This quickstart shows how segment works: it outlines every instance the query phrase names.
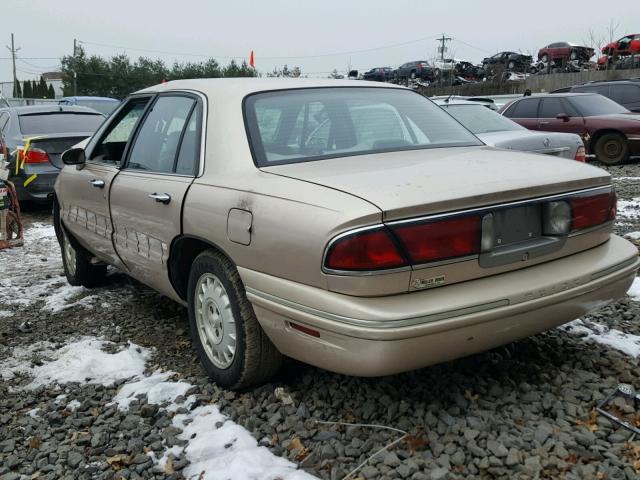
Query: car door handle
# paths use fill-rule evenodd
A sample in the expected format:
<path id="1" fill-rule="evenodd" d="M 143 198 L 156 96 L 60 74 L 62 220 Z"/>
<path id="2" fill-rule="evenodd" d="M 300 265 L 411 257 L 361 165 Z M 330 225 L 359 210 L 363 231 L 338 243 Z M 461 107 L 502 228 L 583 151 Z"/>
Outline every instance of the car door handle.
<path id="1" fill-rule="evenodd" d="M 155 200 L 156 202 L 166 204 L 170 203 L 171 199 L 171 195 L 164 193 L 157 193 L 155 192 L 150 194 L 149 193 L 148 197 Z"/>
<path id="2" fill-rule="evenodd" d="M 90 182 L 93 187 L 100 188 L 104 188 L 105 184 L 106 183 L 102 180 L 98 179 L 92 179 Z"/>
<path id="3" fill-rule="evenodd" d="M 545 121 L 541 121 L 540 120 L 539 125 L 546 125 L 550 123 L 550 122 Z"/>

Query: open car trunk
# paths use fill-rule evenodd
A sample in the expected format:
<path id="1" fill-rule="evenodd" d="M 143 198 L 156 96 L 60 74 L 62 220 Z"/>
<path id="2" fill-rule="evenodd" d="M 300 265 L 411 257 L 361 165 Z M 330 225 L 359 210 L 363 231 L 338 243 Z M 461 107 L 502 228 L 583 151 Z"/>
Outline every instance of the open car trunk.
<path id="1" fill-rule="evenodd" d="M 51 134 L 32 136 L 26 136 L 25 143 L 30 137 L 30 144 L 29 148 L 36 148 L 45 151 L 49 158 L 49 163 L 57 169 L 61 169 L 63 165 L 61 158 L 62 153 L 92 135 L 92 133 L 64 133 L 62 134 Z"/>

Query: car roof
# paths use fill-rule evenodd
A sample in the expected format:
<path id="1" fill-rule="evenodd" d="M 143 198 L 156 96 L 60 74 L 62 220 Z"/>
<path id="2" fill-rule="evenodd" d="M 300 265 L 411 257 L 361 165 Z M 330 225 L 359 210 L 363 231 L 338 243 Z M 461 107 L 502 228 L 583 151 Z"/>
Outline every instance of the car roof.
<path id="1" fill-rule="evenodd" d="M 190 90 L 200 92 L 211 98 L 215 98 L 223 102 L 232 98 L 243 98 L 254 93 L 281 90 L 312 88 L 347 87 L 358 87 L 385 88 L 409 90 L 405 87 L 391 84 L 370 81 L 354 80 L 273 78 L 264 78 L 247 77 L 243 78 L 225 78 L 203 79 L 175 80 L 160 84 L 140 90 L 134 93 L 158 93 L 175 90 Z"/>
<path id="2" fill-rule="evenodd" d="M 434 102 L 441 106 L 464 105 L 479 106 L 485 108 L 491 102 L 487 101 L 476 101 L 460 99 L 452 99 L 448 101 L 445 99 L 435 99 Z"/>
<path id="3" fill-rule="evenodd" d="M 619 79 L 607 80 L 596 80 L 577 85 L 574 85 L 574 87 L 579 86 L 589 85 L 600 84 L 619 83 L 626 82 L 638 83 L 640 82 L 640 78 L 636 77 L 636 78 Z"/>
<path id="4" fill-rule="evenodd" d="M 19 115 L 24 115 L 45 113 L 64 112 L 73 113 L 98 114 L 103 115 L 100 113 L 93 109 L 87 107 L 52 104 L 50 105 L 39 105 L 27 106 L 13 107 L 2 109 L 8 111 L 12 111 Z"/>

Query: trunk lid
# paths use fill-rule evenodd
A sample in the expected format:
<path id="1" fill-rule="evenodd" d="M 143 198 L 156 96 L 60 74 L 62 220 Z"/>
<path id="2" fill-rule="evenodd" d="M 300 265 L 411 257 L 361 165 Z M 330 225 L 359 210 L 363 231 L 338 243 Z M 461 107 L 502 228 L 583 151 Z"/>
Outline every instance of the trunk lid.
<path id="1" fill-rule="evenodd" d="M 92 135 L 92 133 L 64 133 L 60 134 L 52 134 L 28 136 L 23 138 L 23 146 L 29 141 L 29 148 L 37 148 L 43 150 L 48 154 L 50 163 L 57 169 L 61 169 L 63 165 L 61 158 L 63 152 Z"/>
<path id="2" fill-rule="evenodd" d="M 550 155 L 571 159 L 575 159 L 575 154 L 578 147 L 584 144 L 578 135 L 552 132 L 535 132 L 527 130 L 517 130 L 515 131 L 492 132 L 477 135 L 486 144 L 499 148 Z"/>
<path id="3" fill-rule="evenodd" d="M 370 202 L 381 210 L 385 221 L 453 211 L 567 192 L 610 184 L 610 175 L 604 170 L 578 162 L 562 161 L 552 157 L 512 151 L 503 151 L 488 147 L 458 147 L 424 150 L 415 150 L 346 157 L 261 168 L 266 172 L 306 181 L 351 194 Z"/>

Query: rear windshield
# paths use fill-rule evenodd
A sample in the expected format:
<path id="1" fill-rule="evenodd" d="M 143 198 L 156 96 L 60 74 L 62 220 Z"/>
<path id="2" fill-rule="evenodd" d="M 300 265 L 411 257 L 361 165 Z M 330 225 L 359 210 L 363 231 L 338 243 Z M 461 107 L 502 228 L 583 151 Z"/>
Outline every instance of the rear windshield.
<path id="1" fill-rule="evenodd" d="M 468 129 L 475 134 L 482 134 L 496 132 L 520 130 L 525 130 L 520 125 L 508 119 L 484 106 L 478 105 L 450 105 L 443 108 Z"/>
<path id="2" fill-rule="evenodd" d="M 577 109 L 581 114 L 584 117 L 592 116 L 625 113 L 629 113 L 629 110 L 619 104 L 608 98 L 598 94 L 591 94 L 587 95 L 573 96 L 567 98 Z"/>
<path id="3" fill-rule="evenodd" d="M 55 113 L 32 114 L 19 116 L 20 129 L 23 134 L 49 134 L 94 132 L 105 118 L 102 114 L 82 113 L 69 113 L 57 112 Z"/>
<path id="4" fill-rule="evenodd" d="M 347 156 L 403 150 L 458 146 L 483 145 L 475 136 L 425 97 L 407 90 L 388 88 L 343 87 L 288 90 L 261 93 L 248 96 L 244 104 L 249 136 L 256 162 L 260 166 L 308 161 Z"/>
<path id="5" fill-rule="evenodd" d="M 95 110 L 106 115 L 109 115 L 119 106 L 120 102 L 114 101 L 87 100 L 86 100 L 77 100 L 76 105 L 87 107 Z"/>

